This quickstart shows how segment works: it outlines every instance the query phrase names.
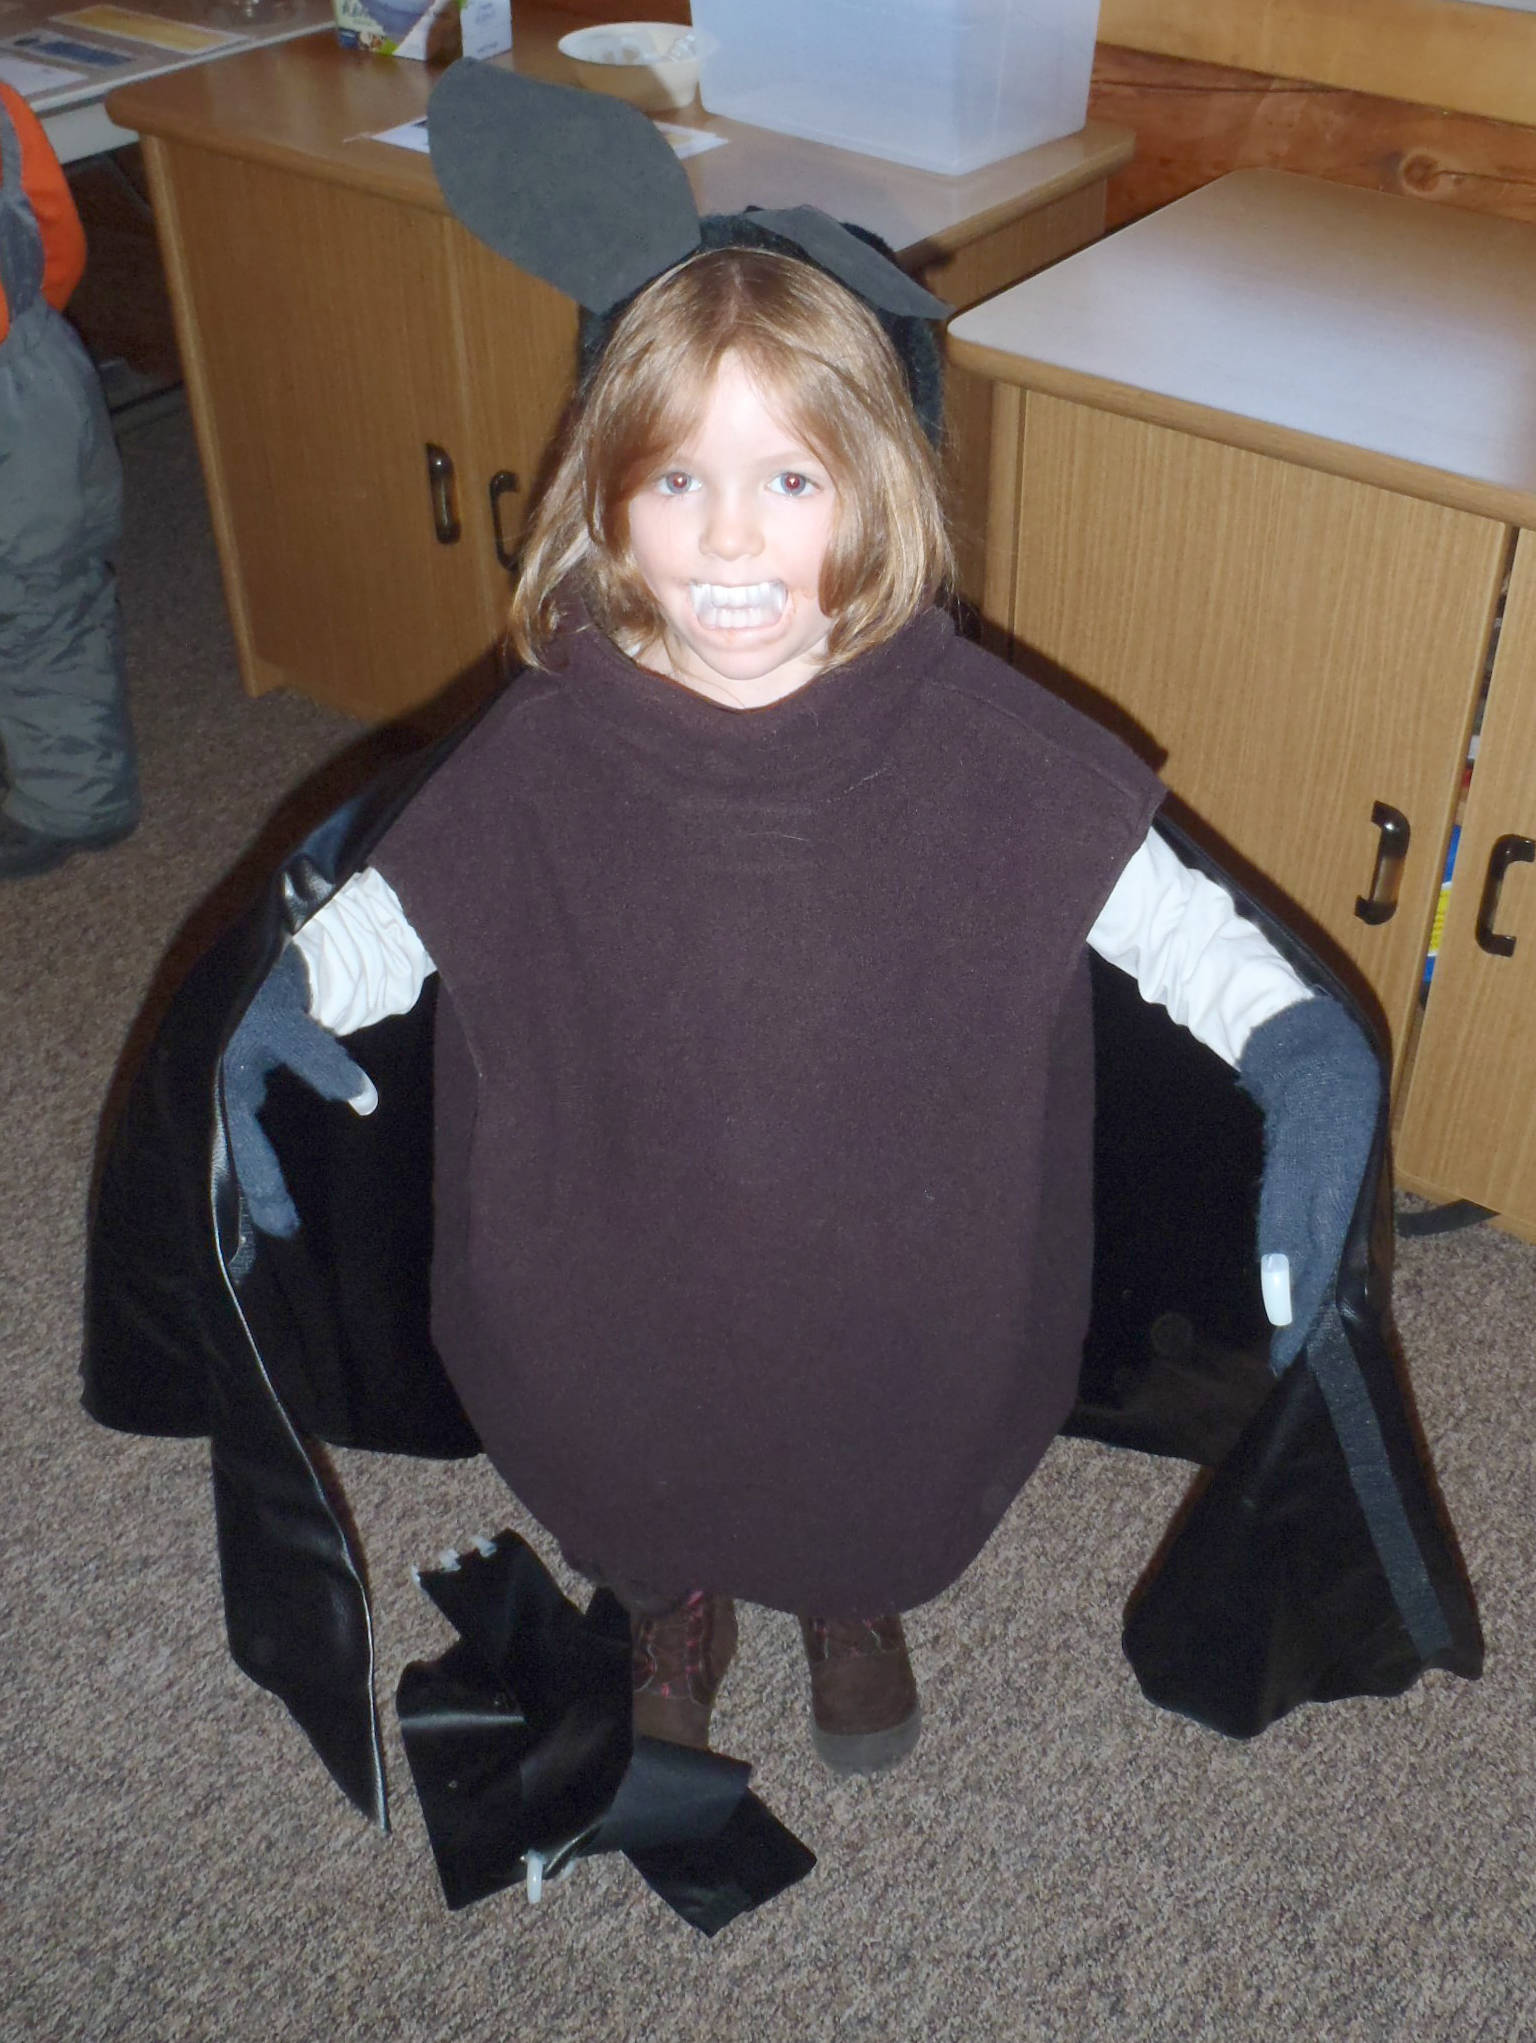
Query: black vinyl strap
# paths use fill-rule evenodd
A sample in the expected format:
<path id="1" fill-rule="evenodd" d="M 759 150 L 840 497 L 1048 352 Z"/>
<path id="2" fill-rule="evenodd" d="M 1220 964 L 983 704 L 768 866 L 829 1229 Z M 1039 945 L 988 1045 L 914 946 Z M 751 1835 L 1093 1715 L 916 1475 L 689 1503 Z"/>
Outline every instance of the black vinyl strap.
<path id="1" fill-rule="evenodd" d="M 1350 1478 L 1401 1618 L 1422 1661 L 1429 1663 L 1452 1644 L 1449 1627 L 1407 1516 L 1374 1407 L 1338 1310 L 1330 1303 L 1311 1334 L 1303 1355 L 1321 1390 L 1348 1468 Z"/>

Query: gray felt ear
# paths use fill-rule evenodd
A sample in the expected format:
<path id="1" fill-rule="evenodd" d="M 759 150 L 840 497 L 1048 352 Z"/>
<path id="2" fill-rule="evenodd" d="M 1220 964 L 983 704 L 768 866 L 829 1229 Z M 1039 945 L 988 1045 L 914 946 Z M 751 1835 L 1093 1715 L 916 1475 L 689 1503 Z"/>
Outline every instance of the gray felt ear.
<path id="1" fill-rule="evenodd" d="M 449 209 L 482 241 L 522 269 L 537 275 L 593 311 L 605 311 L 693 252 L 699 245 L 698 215 L 686 174 L 673 151 L 645 114 L 615 98 L 531 79 L 487 63 L 460 60 L 446 72 L 429 100 L 427 126 L 432 164 Z"/>
<path id="2" fill-rule="evenodd" d="M 911 279 L 878 250 L 816 207 L 803 206 L 791 209 L 753 210 L 749 217 L 756 226 L 775 232 L 798 245 L 817 263 L 869 303 L 895 314 L 942 322 L 949 318 L 952 308 Z"/>

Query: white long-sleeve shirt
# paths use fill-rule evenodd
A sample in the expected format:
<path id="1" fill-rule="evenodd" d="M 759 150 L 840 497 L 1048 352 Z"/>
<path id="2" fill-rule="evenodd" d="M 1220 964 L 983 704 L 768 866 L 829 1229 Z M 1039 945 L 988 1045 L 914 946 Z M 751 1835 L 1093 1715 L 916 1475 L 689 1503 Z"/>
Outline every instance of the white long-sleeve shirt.
<path id="1" fill-rule="evenodd" d="M 1165 840 L 1152 830 L 1128 863 L 1087 937 L 1095 953 L 1134 976 L 1144 1000 L 1161 1006 L 1232 1067 L 1237 1065 L 1253 1028 L 1311 994 L 1255 924 L 1240 915 L 1226 891 L 1179 859 Z M 413 1007 L 434 964 L 384 876 L 370 867 L 346 882 L 295 938 L 310 974 L 312 1014 L 326 1027 L 342 1035 Z"/>

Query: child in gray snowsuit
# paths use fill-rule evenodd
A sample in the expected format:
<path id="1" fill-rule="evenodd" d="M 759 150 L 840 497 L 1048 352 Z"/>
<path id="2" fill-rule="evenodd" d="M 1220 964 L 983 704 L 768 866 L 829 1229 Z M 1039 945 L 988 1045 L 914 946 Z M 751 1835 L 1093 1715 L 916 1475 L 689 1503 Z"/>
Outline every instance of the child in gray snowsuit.
<path id="1" fill-rule="evenodd" d="M 99 380 L 81 342 L 56 306 L 62 300 L 43 225 L 64 222 L 80 243 L 68 191 L 41 129 L 19 97 L 0 86 L 0 297 L 10 316 L 0 338 L 0 736 L 5 782 L 0 808 L 0 879 L 47 872 L 78 850 L 103 848 L 124 838 L 138 821 L 139 795 L 127 709 L 111 558 L 121 531 L 121 470 Z"/>

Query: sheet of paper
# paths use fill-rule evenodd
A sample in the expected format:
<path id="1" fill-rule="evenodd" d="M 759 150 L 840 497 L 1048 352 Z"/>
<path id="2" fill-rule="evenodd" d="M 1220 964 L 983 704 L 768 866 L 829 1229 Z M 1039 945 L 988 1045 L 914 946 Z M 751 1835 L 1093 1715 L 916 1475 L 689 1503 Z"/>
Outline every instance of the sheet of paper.
<path id="1" fill-rule="evenodd" d="M 43 31 L 33 31 L 14 36 L 9 46 L 26 51 L 39 60 L 50 59 L 56 62 L 85 66 L 92 69 L 113 69 L 135 62 L 130 53 L 87 42 L 77 38 L 60 36 Z"/>
<path id="2" fill-rule="evenodd" d="M 422 153 L 427 153 L 429 148 L 425 115 L 416 120 L 364 138 L 410 149 Z"/>
<path id="3" fill-rule="evenodd" d="M 727 137 L 664 121 L 656 121 L 656 128 L 664 135 L 679 158 L 692 156 L 726 144 Z"/>
<path id="4" fill-rule="evenodd" d="M 238 34 L 194 25 L 132 9 L 103 4 L 54 16 L 57 23 L 90 30 L 184 54 L 199 54 L 249 40 Z"/>
<path id="5" fill-rule="evenodd" d="M 724 144 L 727 138 L 675 124 L 657 121 L 656 126 L 680 157 L 690 156 Z M 385 143 L 427 153 L 429 148 L 425 115 L 417 120 L 367 137 Z"/>
<path id="6" fill-rule="evenodd" d="M 0 79 L 26 99 L 79 82 L 83 74 L 33 60 L 0 46 Z"/>

